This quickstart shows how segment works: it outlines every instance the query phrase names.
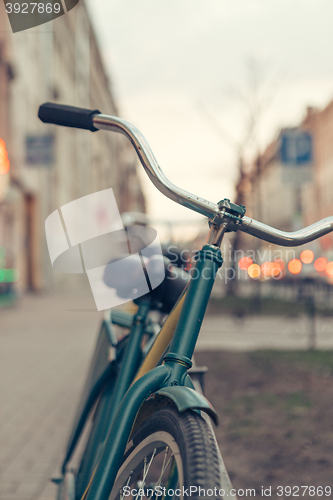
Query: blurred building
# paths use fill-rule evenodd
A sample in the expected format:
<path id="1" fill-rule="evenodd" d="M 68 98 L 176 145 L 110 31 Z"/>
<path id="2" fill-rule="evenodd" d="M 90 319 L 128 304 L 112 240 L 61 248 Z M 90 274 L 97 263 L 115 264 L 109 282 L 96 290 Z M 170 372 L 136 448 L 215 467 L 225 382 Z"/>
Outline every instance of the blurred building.
<path id="1" fill-rule="evenodd" d="M 247 208 L 247 215 L 282 230 L 291 231 L 312 223 L 322 218 L 333 215 L 333 196 L 332 192 L 333 178 L 333 101 L 321 111 L 308 107 L 304 120 L 296 127 L 280 130 L 275 138 L 267 147 L 264 152 L 256 157 L 253 163 L 242 171 L 236 188 L 238 198 L 242 199 L 243 203 Z M 312 140 L 312 173 L 311 180 L 307 182 L 288 181 L 284 174 L 285 168 L 281 156 L 281 136 L 289 131 L 309 132 Z M 333 238 L 330 234 L 320 239 L 321 250 L 327 250 L 333 249 Z"/>
<path id="2" fill-rule="evenodd" d="M 304 221 L 306 225 L 311 224 L 320 219 L 333 215 L 333 192 L 332 188 L 333 184 L 333 100 L 323 110 L 319 110 L 312 108 L 308 108 L 307 115 L 302 125 L 307 130 L 311 132 L 313 140 L 314 160 L 313 181 L 304 187 L 302 191 L 302 209 Z M 320 243 L 322 251 L 329 251 L 333 250 L 333 237 L 331 233 L 320 239 Z"/>
<path id="3" fill-rule="evenodd" d="M 297 197 L 295 187 L 284 180 L 283 175 L 283 165 L 280 159 L 280 142 L 278 136 L 268 146 L 262 154 L 257 156 L 251 167 L 243 177 L 237 190 L 241 190 L 245 193 L 243 200 L 247 210 L 246 214 L 269 225 L 276 227 L 280 229 L 289 231 L 293 229 L 293 217 L 297 210 Z"/>
<path id="4" fill-rule="evenodd" d="M 38 289 L 76 282 L 73 277 L 53 273 L 46 245 L 44 225 L 47 216 L 62 205 L 78 198 L 106 188 L 113 188 L 120 211 L 145 211 L 145 201 L 137 171 L 137 161 L 133 148 L 124 136 L 101 131 L 93 134 L 87 131 L 47 125 L 40 122 L 37 117 L 38 108 L 43 102 L 50 101 L 96 109 L 106 114 L 117 115 L 118 111 L 110 81 L 105 71 L 98 46 L 85 4 L 82 0 L 77 7 L 54 21 L 32 29 L 12 34 L 4 10 L 4 4 L 0 3 L 0 19 L 3 24 L 0 28 L 0 137 L 6 140 L 10 164 L 10 187 L 6 197 L 0 201 L 0 243 L 6 250 L 6 267 L 16 268 L 20 276 L 16 284 L 19 290 Z"/>

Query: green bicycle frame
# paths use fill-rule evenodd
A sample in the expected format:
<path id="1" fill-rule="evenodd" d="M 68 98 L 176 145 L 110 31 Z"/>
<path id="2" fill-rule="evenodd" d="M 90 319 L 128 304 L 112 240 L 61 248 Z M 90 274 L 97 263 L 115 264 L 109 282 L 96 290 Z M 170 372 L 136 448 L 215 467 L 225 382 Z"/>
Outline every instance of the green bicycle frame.
<path id="1" fill-rule="evenodd" d="M 80 467 L 80 472 L 77 479 L 76 490 L 79 493 L 84 491 L 87 485 L 86 478 L 90 478 L 98 460 L 111 423 L 122 398 L 130 386 L 142 361 L 143 353 L 140 346 L 144 334 L 152 334 L 147 317 L 150 307 L 149 300 L 142 300 L 139 305 L 138 311 L 134 316 L 122 311 L 117 311 L 112 314 L 113 323 L 130 329 L 130 334 L 118 343 L 109 320 L 104 320 L 101 327 L 95 352 L 78 410 L 62 467 L 62 474 L 66 475 L 67 465 L 75 449 L 89 415 L 96 401 L 100 397 L 99 403 L 94 418 L 94 425 L 88 441 Z M 108 357 L 110 348 L 118 349 L 116 358 L 110 363 Z"/>
<path id="2" fill-rule="evenodd" d="M 196 263 L 170 348 L 164 359 L 164 364 L 153 369 L 141 377 L 130 387 L 122 398 L 119 406 L 115 406 L 116 411 L 113 418 L 108 415 L 110 426 L 103 448 L 88 485 L 82 496 L 82 500 L 108 500 L 111 491 L 119 469 L 130 434 L 138 412 L 141 406 L 147 399 L 153 393 L 168 397 L 176 403 L 179 409 L 194 408 L 201 409 L 214 416 L 213 410 L 208 402 L 204 403 L 205 398 L 189 388 L 188 376 L 187 371 L 192 365 L 191 360 L 209 299 L 215 280 L 217 272 L 223 261 L 220 249 L 212 245 L 206 245 L 198 253 L 196 257 Z M 130 378 L 129 373 L 130 367 L 124 365 L 122 377 L 128 376 L 127 382 Z M 181 403 L 185 398 L 186 403 L 182 408 Z"/>

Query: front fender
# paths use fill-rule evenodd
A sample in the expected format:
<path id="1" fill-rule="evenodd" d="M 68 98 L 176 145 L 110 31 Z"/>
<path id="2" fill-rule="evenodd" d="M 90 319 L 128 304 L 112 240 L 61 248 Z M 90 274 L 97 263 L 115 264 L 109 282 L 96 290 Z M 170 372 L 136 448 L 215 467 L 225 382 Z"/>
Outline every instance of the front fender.
<path id="1" fill-rule="evenodd" d="M 218 417 L 214 409 L 207 399 L 201 394 L 192 389 L 185 386 L 169 386 L 158 390 L 149 397 L 141 406 L 134 423 L 131 434 L 133 434 L 146 419 L 152 414 L 158 410 L 173 403 L 175 404 L 179 412 L 180 412 L 190 409 L 203 411 L 208 414 L 215 424 L 218 425 Z"/>
<path id="2" fill-rule="evenodd" d="M 158 390 L 155 394 L 166 397 L 172 400 L 177 407 L 180 412 L 184 411 L 188 409 L 199 410 L 203 411 L 208 414 L 217 426 L 219 422 L 218 416 L 216 412 L 210 402 L 204 396 L 193 389 L 185 386 L 169 386 Z"/>

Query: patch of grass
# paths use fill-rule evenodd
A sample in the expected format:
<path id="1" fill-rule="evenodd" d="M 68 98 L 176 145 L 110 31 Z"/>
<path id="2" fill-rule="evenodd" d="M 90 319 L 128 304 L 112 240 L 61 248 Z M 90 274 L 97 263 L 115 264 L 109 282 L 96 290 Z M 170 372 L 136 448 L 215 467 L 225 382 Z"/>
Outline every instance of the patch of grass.
<path id="1" fill-rule="evenodd" d="M 238 419 L 234 421 L 233 421 L 229 424 L 228 429 L 230 433 L 232 438 L 240 438 L 245 436 L 252 435 L 254 432 L 259 426 L 259 422 L 253 419 L 248 418 L 244 418 L 242 419 Z"/>
<path id="2" fill-rule="evenodd" d="M 319 351 L 258 351 L 249 353 L 249 360 L 252 365 L 268 375 L 277 371 L 278 367 L 282 362 L 299 368 L 310 369 L 314 369 L 316 373 L 324 377 L 330 376 L 333 372 L 333 351 Z"/>
<path id="3" fill-rule="evenodd" d="M 303 392 L 296 392 L 288 394 L 287 394 L 285 398 L 285 405 L 287 410 L 303 409 L 307 409 L 311 407 L 312 407 L 312 403 L 307 395 Z"/>
<path id="4" fill-rule="evenodd" d="M 280 400 L 279 396 L 273 393 L 268 393 L 264 394 L 260 394 L 257 396 L 258 398 L 264 405 L 265 406 L 270 408 L 278 406 L 280 404 Z"/>
<path id="5" fill-rule="evenodd" d="M 275 356 L 275 351 L 263 351 L 264 355 L 262 357 L 260 350 L 255 352 L 249 353 L 249 361 L 251 365 L 255 367 L 268 376 L 274 374 L 276 371 L 277 360 Z"/>
<path id="6" fill-rule="evenodd" d="M 303 392 L 295 392 L 285 394 L 261 393 L 241 396 L 233 399 L 225 408 L 225 413 L 236 419 L 235 423 L 243 421 L 243 417 L 248 416 L 260 411 L 264 408 L 278 408 L 285 413 L 288 418 L 291 415 L 301 415 L 312 407 L 312 403 L 308 396 Z"/>
<path id="7" fill-rule="evenodd" d="M 225 409 L 226 413 L 228 413 L 232 415 L 247 414 L 248 415 L 253 413 L 256 404 L 256 400 L 255 396 L 251 395 L 246 395 L 236 398 L 235 397 Z"/>

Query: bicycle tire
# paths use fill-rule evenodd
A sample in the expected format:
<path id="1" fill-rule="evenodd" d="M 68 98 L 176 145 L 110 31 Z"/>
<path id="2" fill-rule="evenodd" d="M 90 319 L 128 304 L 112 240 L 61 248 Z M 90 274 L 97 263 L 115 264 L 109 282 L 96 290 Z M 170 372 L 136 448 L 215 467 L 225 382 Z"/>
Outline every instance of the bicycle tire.
<path id="1" fill-rule="evenodd" d="M 165 492 L 178 499 L 190 496 L 192 500 L 205 500 L 220 499 L 221 483 L 219 452 L 213 432 L 205 420 L 196 412 L 189 410 L 180 413 L 175 407 L 170 405 L 157 411 L 149 417 L 133 435 L 128 445 L 112 491 L 108 500 L 124 500 L 132 498 L 140 499 L 145 498 L 155 499 L 168 497 Z M 172 483 L 172 477 L 177 477 L 177 482 Z M 177 474 L 173 475 L 176 467 Z M 140 487 L 144 492 L 139 493 Z M 158 464 L 156 469 L 156 459 Z"/>

